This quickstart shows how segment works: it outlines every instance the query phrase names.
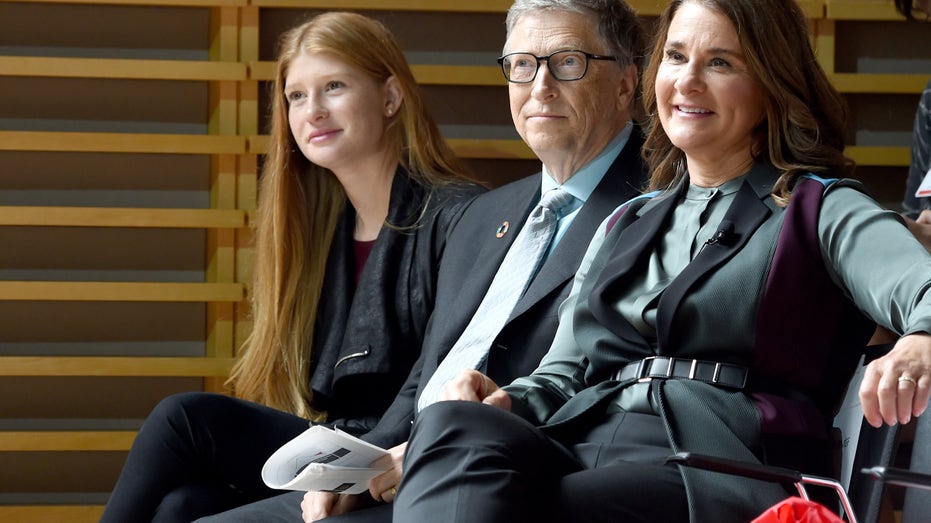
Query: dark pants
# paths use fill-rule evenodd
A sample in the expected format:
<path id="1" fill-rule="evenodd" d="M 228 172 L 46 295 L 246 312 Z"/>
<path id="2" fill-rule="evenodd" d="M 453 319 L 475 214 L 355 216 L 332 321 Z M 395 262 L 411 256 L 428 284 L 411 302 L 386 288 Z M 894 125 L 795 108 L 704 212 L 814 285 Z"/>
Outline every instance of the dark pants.
<path id="1" fill-rule="evenodd" d="M 101 523 L 152 522 L 187 522 L 272 496 L 282 495 L 284 491 L 268 489 L 261 480 L 261 469 L 268 457 L 282 445 L 308 428 L 307 420 L 274 409 L 216 394 L 202 393 L 184 393 L 165 398 L 154 408 L 137 435 L 122 471 L 102 516 Z"/>
<path id="2" fill-rule="evenodd" d="M 394 507 L 393 520 L 399 522 L 431 521 L 488 523 L 523 521 L 688 522 L 688 510 L 686 493 L 678 468 L 664 463 L 671 452 L 661 418 L 650 414 L 623 413 L 604 416 L 597 425 L 554 439 L 517 416 L 497 408 L 470 402 L 440 402 L 422 411 L 415 426 L 405 457 L 404 475 Z"/>

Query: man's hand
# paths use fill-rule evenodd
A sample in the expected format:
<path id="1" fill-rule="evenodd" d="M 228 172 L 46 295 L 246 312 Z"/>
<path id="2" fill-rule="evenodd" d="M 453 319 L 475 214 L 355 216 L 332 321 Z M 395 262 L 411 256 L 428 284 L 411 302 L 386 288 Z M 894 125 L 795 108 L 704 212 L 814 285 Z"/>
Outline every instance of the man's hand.
<path id="1" fill-rule="evenodd" d="M 400 482 L 403 470 L 403 459 L 407 444 L 406 442 L 389 449 L 387 455 L 375 461 L 372 466 L 376 468 L 388 467 L 383 473 L 371 479 L 369 483 L 369 491 L 371 495 L 375 500 L 389 503 L 393 502 L 397 492 L 397 487 Z"/>
<path id="2" fill-rule="evenodd" d="M 511 406 L 510 396 L 489 378 L 475 370 L 468 369 L 463 371 L 455 378 L 446 384 L 442 394 L 440 400 L 455 400 L 479 402 L 501 408 L 509 411 Z"/>
<path id="3" fill-rule="evenodd" d="M 328 492 L 310 491 L 305 493 L 304 497 L 301 504 L 303 521 L 306 523 L 314 522 L 328 517 L 341 514 L 352 511 L 361 504 L 361 498 L 357 495 L 335 494 Z"/>

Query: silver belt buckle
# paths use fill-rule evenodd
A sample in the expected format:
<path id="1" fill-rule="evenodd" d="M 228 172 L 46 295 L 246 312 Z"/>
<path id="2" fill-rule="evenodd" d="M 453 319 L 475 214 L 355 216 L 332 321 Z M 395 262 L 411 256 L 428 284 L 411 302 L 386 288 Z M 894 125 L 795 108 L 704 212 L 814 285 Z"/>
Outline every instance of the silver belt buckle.
<path id="1" fill-rule="evenodd" d="M 654 361 L 655 357 L 648 357 L 643 359 L 638 362 L 637 379 L 637 383 L 644 383 L 651 382 L 652 378 L 647 376 L 651 370 L 653 359 Z"/>

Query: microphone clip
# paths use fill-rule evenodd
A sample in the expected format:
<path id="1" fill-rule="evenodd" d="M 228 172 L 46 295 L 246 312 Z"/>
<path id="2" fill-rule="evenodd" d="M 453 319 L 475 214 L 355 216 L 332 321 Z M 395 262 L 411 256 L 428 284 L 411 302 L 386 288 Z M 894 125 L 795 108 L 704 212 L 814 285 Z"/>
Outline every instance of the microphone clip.
<path id="1" fill-rule="evenodd" d="M 706 246 L 720 243 L 723 245 L 727 245 L 734 235 L 734 224 L 729 220 L 722 220 L 722 221 L 717 231 L 705 243 Z"/>

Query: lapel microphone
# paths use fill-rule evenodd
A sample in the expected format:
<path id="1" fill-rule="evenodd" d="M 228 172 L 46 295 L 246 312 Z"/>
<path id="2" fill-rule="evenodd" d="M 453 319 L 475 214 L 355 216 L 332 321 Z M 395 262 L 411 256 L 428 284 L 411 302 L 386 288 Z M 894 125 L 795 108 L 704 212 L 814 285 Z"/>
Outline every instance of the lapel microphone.
<path id="1" fill-rule="evenodd" d="M 706 241 L 704 245 L 713 245 L 718 243 L 725 244 L 734 236 L 734 225 L 732 221 L 728 220 L 722 220 L 718 229 L 713 236 Z"/>

